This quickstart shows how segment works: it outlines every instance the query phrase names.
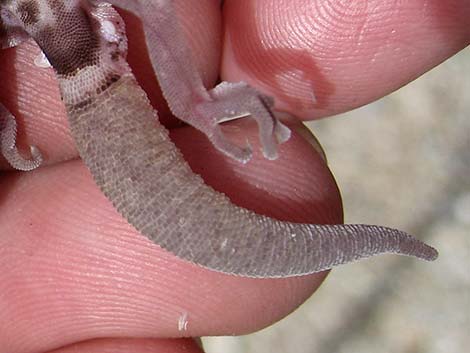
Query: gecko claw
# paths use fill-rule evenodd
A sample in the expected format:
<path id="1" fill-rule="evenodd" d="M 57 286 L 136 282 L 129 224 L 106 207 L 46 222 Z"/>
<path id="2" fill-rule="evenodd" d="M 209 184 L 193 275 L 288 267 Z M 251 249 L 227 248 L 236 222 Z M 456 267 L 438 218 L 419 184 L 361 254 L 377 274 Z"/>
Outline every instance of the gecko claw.
<path id="1" fill-rule="evenodd" d="M 279 144 L 281 144 L 289 140 L 291 136 L 291 130 L 285 125 L 278 120 L 277 119 L 275 126 L 275 130 L 274 132 L 277 140 Z"/>

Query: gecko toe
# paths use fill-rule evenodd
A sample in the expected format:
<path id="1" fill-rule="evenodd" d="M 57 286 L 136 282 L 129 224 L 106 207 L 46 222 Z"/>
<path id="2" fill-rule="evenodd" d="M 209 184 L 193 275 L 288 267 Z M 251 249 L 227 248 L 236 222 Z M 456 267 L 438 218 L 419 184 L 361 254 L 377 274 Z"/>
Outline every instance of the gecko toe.
<path id="1" fill-rule="evenodd" d="M 35 169 L 43 162 L 43 158 L 39 150 L 36 146 L 30 146 L 31 154 L 31 159 L 25 158 L 21 155 L 16 145 L 17 124 L 13 115 L 2 105 L 0 105 L 0 147 L 1 153 L 11 166 L 17 170 L 28 171 Z"/>

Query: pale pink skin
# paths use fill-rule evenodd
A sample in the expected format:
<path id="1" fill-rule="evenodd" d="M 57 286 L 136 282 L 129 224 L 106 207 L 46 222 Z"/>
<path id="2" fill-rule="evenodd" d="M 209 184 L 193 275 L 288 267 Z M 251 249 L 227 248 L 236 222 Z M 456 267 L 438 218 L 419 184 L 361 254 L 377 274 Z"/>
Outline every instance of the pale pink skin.
<path id="1" fill-rule="evenodd" d="M 0 257 L 0 347 L 7 352 L 69 352 L 82 349 L 88 352 L 149 352 L 164 348 L 171 352 L 197 352 L 201 350 L 190 340 L 166 341 L 165 337 L 193 336 L 248 333 L 270 324 L 290 313 L 315 291 L 327 274 L 323 273 L 298 278 L 261 280 L 229 276 L 205 270 L 182 261 L 155 246 L 143 237 L 137 235 L 115 210 L 94 184 L 86 168 L 79 160 L 69 133 L 52 70 L 37 69 L 32 63 L 38 52 L 31 44 L 0 52 L 1 101 L 18 117 L 21 133 L 19 143 L 39 145 L 50 164 L 30 173 L 9 172 L 1 175 L 0 232 Z M 280 108 L 307 119 L 347 110 L 366 103 L 404 84 L 470 43 L 470 4 L 460 1 L 431 2 L 417 0 L 400 12 L 400 17 L 384 16 L 386 21 L 396 20 L 386 26 L 365 16 L 359 9 L 353 17 L 338 9 L 325 11 L 336 15 L 326 19 L 321 8 L 337 3 L 330 1 L 313 1 L 312 11 L 306 14 L 311 23 L 323 23 L 312 31 L 299 28 L 292 32 L 290 23 L 282 23 L 278 32 L 270 31 L 268 25 L 277 19 L 271 1 L 260 1 L 256 18 L 247 19 L 241 28 L 239 14 L 246 17 L 249 1 L 226 1 L 224 15 L 232 45 L 224 45 L 223 78 L 236 81 L 245 80 L 276 97 Z M 173 129 L 172 135 L 194 169 L 203 175 L 209 183 L 230 196 L 240 205 L 286 220 L 314 223 L 341 223 L 342 217 L 340 197 L 332 177 L 319 154 L 298 134 L 281 147 L 280 159 L 268 163 L 258 152 L 242 172 L 235 162 L 217 153 L 201 135 L 187 127 Z M 187 31 L 198 38 L 192 43 L 208 84 L 217 76 L 217 49 L 212 45 L 214 36 L 221 36 L 219 2 L 206 0 L 197 11 L 183 4 L 180 8 Z M 312 65 L 311 74 L 321 107 L 309 107 L 307 103 L 298 105 L 302 110 L 291 110 L 292 99 L 303 101 L 302 90 L 297 90 L 294 79 L 287 100 L 284 86 L 269 90 L 263 77 L 271 77 L 277 66 L 283 71 L 299 66 L 299 55 Z M 315 44 L 300 51 L 285 49 L 257 50 L 257 37 L 269 38 L 270 48 L 288 47 L 286 33 L 293 33 L 288 42 Z M 351 45 L 338 37 L 349 31 L 352 22 L 357 24 L 353 37 L 360 38 L 361 47 L 352 60 Z M 164 104 L 151 88 L 156 82 L 140 80 L 159 107 Z M 187 311 L 189 323 L 186 331 L 178 331 L 178 316 Z M 130 61 L 135 68 L 142 63 L 142 55 L 131 48 Z M 395 1 L 376 1 L 378 16 Z M 261 67 L 246 65 L 253 58 L 261 57 L 266 64 Z M 136 70 L 140 79 L 152 71 L 149 66 Z M 225 181 L 227 177 L 238 178 L 236 191 Z M 254 195 L 253 184 L 259 184 L 261 179 L 264 190 Z M 252 124 L 240 121 L 249 132 L 254 135 L 256 130 Z M 139 35 L 131 24 L 128 37 Z M 393 27 L 397 31 L 388 38 L 385 30 Z M 69 305 L 80 297 L 80 307 Z M 142 337 L 131 342 L 123 337 Z M 27 222 L 21 216 L 24 212 L 30 215 Z M 385 37 L 388 41 L 386 48 L 381 45 Z M 221 176 L 219 184 L 214 184 L 217 176 Z M 235 137 L 242 131 L 233 131 Z M 178 125 L 170 119 L 170 125 Z"/>

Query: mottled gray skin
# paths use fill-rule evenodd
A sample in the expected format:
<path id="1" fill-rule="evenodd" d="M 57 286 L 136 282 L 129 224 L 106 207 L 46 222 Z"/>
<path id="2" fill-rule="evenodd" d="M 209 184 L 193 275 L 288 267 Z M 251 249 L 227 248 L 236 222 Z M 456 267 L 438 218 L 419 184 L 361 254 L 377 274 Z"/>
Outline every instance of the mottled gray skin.
<path id="1" fill-rule="evenodd" d="M 193 173 L 158 121 L 156 114 L 125 61 L 127 45 L 123 21 L 110 5 L 77 0 L 31 0 L 25 1 L 1 0 L 0 42 L 5 46 L 15 45 L 27 34 L 37 41 L 56 70 L 71 129 L 81 157 L 90 170 L 97 184 L 121 214 L 142 234 L 179 257 L 209 269 L 235 275 L 255 277 L 284 277 L 308 274 L 374 255 L 388 252 L 414 256 L 428 260 L 437 258 L 436 250 L 403 232 L 385 227 L 362 225 L 318 225 L 283 222 L 256 214 L 232 204 L 227 197 L 204 184 L 201 178 Z M 208 92 L 193 65 L 190 53 L 179 28 L 171 0 L 115 1 L 111 3 L 137 14 L 143 21 L 150 56 L 164 95 L 173 113 L 205 133 L 219 150 L 242 162 L 249 161 L 251 150 L 230 144 L 223 136 L 217 123 L 230 116 L 250 115 L 258 122 L 265 158 L 276 159 L 276 145 L 290 138 L 290 130 L 274 118 L 270 110 L 273 100 L 243 83 L 223 83 Z M 0 119 L 2 152 L 15 169 L 31 170 L 40 163 L 40 156 L 36 149 L 31 160 L 20 157 L 14 143 L 16 130 L 12 125 L 13 117 L 4 109 L 0 109 Z"/>

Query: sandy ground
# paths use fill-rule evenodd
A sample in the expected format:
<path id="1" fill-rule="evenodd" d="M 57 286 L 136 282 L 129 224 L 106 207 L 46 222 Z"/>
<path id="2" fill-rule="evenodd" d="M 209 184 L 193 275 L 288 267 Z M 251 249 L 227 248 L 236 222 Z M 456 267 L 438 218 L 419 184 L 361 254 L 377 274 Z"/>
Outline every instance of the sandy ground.
<path id="1" fill-rule="evenodd" d="M 405 230 L 428 242 L 440 250 L 440 258 L 433 264 L 398 256 L 385 256 L 336 269 L 316 294 L 295 312 L 280 322 L 260 332 L 242 337 L 224 337 L 203 339 L 208 353 L 278 353 L 367 353 L 371 352 L 418 353 L 459 353 L 467 351 L 470 346 L 470 47 L 412 83 L 383 99 L 349 113 L 308 124 L 324 147 L 332 170 L 342 191 L 346 223 L 373 223 L 391 226 Z"/>

